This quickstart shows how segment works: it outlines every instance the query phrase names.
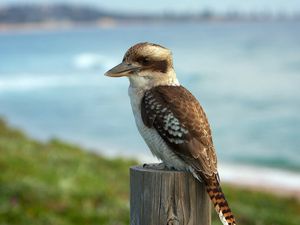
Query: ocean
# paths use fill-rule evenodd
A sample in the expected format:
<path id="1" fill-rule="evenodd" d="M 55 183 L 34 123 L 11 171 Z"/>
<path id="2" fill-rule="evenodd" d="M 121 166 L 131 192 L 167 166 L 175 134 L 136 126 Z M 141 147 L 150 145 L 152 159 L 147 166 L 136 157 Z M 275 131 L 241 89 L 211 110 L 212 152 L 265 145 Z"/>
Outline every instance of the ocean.
<path id="1" fill-rule="evenodd" d="M 103 76 L 104 72 L 120 62 L 126 50 L 135 43 L 145 41 L 158 43 L 171 49 L 173 53 L 175 69 L 180 82 L 194 94 L 204 107 L 210 121 L 219 162 L 222 165 L 239 165 L 271 169 L 281 169 L 299 174 L 300 168 L 300 22 L 254 22 L 250 23 L 228 22 L 211 22 L 209 23 L 179 23 L 146 25 L 138 24 L 105 28 L 93 27 L 46 31 L 16 31 L 0 33 L 0 117 L 5 118 L 9 123 L 26 131 L 30 136 L 43 140 L 58 138 L 81 145 L 105 155 L 112 156 L 118 155 L 141 158 L 146 158 L 151 156 L 135 126 L 127 92 L 129 82 L 126 78 L 114 79 Z"/>

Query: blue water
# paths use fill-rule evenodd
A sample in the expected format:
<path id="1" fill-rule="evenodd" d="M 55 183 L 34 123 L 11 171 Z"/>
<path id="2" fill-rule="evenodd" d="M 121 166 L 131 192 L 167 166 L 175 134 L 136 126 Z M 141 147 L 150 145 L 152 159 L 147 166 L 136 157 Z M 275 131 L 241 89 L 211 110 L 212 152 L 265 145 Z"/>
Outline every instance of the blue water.
<path id="1" fill-rule="evenodd" d="M 135 126 L 127 94 L 128 81 L 124 78 L 120 79 L 112 79 L 103 76 L 104 71 L 120 62 L 127 48 L 139 41 L 149 41 L 164 45 L 172 49 L 177 76 L 183 85 L 192 91 L 204 107 L 211 123 L 215 144 L 220 162 L 270 166 L 291 169 L 300 171 L 300 23 L 294 22 L 286 23 L 272 22 L 267 23 L 208 23 L 192 24 L 137 25 L 108 28 L 80 28 L 64 31 L 33 31 L 4 33 L 0 34 L 0 115 L 12 124 L 25 130 L 32 136 L 43 140 L 56 137 L 87 146 L 107 154 L 120 153 L 124 155 L 150 155 Z"/>

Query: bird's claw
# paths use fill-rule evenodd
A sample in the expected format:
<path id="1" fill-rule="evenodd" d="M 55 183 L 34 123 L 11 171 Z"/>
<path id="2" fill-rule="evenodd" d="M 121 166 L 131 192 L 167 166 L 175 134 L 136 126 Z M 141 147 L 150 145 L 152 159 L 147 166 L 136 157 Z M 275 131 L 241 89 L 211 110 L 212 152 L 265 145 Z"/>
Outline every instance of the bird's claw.
<path id="1" fill-rule="evenodd" d="M 159 170 L 163 170 L 167 168 L 165 164 L 163 163 L 158 163 L 146 164 L 147 163 L 143 164 L 143 168 L 150 169 Z"/>

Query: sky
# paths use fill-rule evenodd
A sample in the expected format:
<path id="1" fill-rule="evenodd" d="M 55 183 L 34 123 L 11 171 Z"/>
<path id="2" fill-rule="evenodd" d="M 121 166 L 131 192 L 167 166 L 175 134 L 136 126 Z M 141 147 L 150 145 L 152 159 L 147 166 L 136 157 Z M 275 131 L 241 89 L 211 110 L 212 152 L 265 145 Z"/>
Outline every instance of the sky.
<path id="1" fill-rule="evenodd" d="M 249 1 L 241 0 L 152 0 L 148 1 L 136 0 L 113 0 L 109 1 L 105 0 L 84 0 L 86 1 L 78 0 L 0 0 L 0 4 L 19 3 L 30 3 L 28 2 L 37 3 L 64 3 L 87 4 L 92 5 L 109 10 L 119 11 L 136 12 L 195 12 L 208 9 L 220 12 L 234 11 L 247 12 L 264 12 L 279 13 L 277 12 L 294 13 L 300 11 L 300 0 L 253 0 Z"/>

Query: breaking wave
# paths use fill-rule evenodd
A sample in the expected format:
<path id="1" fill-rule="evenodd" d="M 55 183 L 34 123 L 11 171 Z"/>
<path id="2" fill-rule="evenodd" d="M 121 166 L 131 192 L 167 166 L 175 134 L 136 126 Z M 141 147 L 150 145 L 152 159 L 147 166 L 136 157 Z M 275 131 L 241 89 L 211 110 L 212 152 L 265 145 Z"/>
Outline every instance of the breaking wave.
<path id="1" fill-rule="evenodd" d="M 94 86 L 102 84 L 96 81 L 97 77 L 88 76 L 70 75 L 55 75 L 31 74 L 19 74 L 21 75 L 5 76 L 0 77 L 0 92 L 15 91 L 27 91 L 39 89 L 43 89 L 61 87 L 73 87 L 85 85 Z"/>
<path id="2" fill-rule="evenodd" d="M 103 55 L 94 53 L 90 53 L 86 52 L 87 53 L 82 53 L 75 56 L 73 60 L 73 65 L 74 65 L 76 69 L 83 70 L 99 69 L 107 70 L 111 68 L 112 66 L 116 65 L 115 61 L 108 57 Z"/>
<path id="3" fill-rule="evenodd" d="M 86 52 L 75 55 L 71 58 L 71 67 L 68 74 L 54 74 L 32 73 L 6 74 L 0 74 L 0 92 L 11 91 L 24 91 L 44 88 L 65 87 L 73 87 L 85 85 L 88 86 L 103 86 L 106 82 L 102 76 L 95 76 L 95 73 L 100 74 L 111 68 L 118 63 L 111 58 L 100 54 Z"/>

